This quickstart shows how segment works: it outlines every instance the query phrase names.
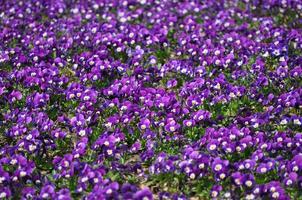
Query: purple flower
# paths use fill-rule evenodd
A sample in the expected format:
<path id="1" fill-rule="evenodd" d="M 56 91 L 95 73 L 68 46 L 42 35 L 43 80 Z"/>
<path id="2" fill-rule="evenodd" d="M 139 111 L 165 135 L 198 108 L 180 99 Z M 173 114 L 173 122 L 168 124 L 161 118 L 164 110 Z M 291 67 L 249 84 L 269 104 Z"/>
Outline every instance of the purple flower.
<path id="1" fill-rule="evenodd" d="M 40 198 L 45 199 L 50 198 L 54 198 L 55 196 L 55 189 L 53 185 L 47 184 L 46 185 L 45 184 L 41 190 L 40 194 Z"/>
<path id="2" fill-rule="evenodd" d="M 151 124 L 149 119 L 145 118 L 146 119 L 141 119 L 140 123 L 139 124 L 140 129 L 144 130 L 148 128 L 150 128 L 150 124 Z"/>
<path id="3" fill-rule="evenodd" d="M 183 122 L 184 126 L 190 127 L 195 125 L 195 121 L 193 120 L 184 120 Z"/>
<path id="4" fill-rule="evenodd" d="M 167 124 L 165 126 L 165 130 L 168 132 L 173 132 L 177 131 L 180 127 L 180 126 L 173 118 L 169 118 L 167 121 Z"/>
<path id="5" fill-rule="evenodd" d="M 12 195 L 12 194 L 9 188 L 7 187 L 1 187 L 0 190 L 0 198 L 3 199 L 7 199 L 11 197 Z"/>
<path id="6" fill-rule="evenodd" d="M 211 197 L 214 199 L 216 199 L 219 195 L 222 190 L 222 186 L 218 185 L 214 185 L 211 190 Z"/>
<path id="7" fill-rule="evenodd" d="M 25 187 L 22 191 L 22 200 L 33 198 L 36 196 L 36 190 L 34 188 L 30 187 Z"/>
<path id="8" fill-rule="evenodd" d="M 136 200 L 148 200 L 146 199 L 150 200 L 153 200 L 153 196 L 151 192 L 150 193 L 149 189 L 143 189 L 138 191 L 134 194 L 133 198 Z"/>
<path id="9" fill-rule="evenodd" d="M 275 199 L 290 199 L 286 194 L 280 183 L 281 182 L 273 181 L 265 185 L 264 190 L 266 192 L 269 194 L 270 198 Z"/>
<path id="10" fill-rule="evenodd" d="M 233 182 L 234 180 L 235 185 L 238 186 L 242 186 L 245 180 L 244 181 L 244 176 L 239 172 L 235 172 L 231 175 Z"/>
<path id="11" fill-rule="evenodd" d="M 289 187 L 293 185 L 297 182 L 298 176 L 298 174 L 294 172 L 292 172 L 288 174 L 287 178 L 284 179 L 284 182 L 285 186 L 289 186 Z"/>
<path id="12" fill-rule="evenodd" d="M 72 198 L 69 190 L 67 189 L 61 189 L 61 190 L 57 192 L 56 197 L 56 199 L 61 200 L 71 200 Z"/>
<path id="13" fill-rule="evenodd" d="M 257 170 L 256 168 L 257 173 L 264 174 L 268 172 L 270 168 L 268 165 L 269 164 L 263 163 L 261 163 L 257 168 Z"/>
<path id="14" fill-rule="evenodd" d="M 207 111 L 201 110 L 197 111 L 193 116 L 193 119 L 197 122 L 204 120 L 206 120 L 210 118 L 211 117 L 211 113 Z"/>
<path id="15" fill-rule="evenodd" d="M 168 80 L 167 83 L 167 88 L 172 88 L 178 85 L 176 84 L 178 83 L 176 79 L 171 79 L 173 80 Z"/>
<path id="16" fill-rule="evenodd" d="M 216 173 L 221 172 L 226 170 L 229 164 L 229 161 L 227 160 L 223 160 L 220 158 L 214 158 L 214 160 L 211 165 L 211 167 L 213 171 L 214 172 Z"/>
<path id="17" fill-rule="evenodd" d="M 21 100 L 22 98 L 22 93 L 19 91 L 12 91 L 9 96 L 9 102 L 12 103 L 18 100 Z"/>

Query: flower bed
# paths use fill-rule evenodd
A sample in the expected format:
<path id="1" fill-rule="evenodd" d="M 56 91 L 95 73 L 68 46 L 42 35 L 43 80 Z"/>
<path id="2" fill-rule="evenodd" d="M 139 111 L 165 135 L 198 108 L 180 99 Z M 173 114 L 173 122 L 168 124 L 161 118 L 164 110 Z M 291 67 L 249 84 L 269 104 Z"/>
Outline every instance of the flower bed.
<path id="1" fill-rule="evenodd" d="M 89 0 L 85 1 L 65 0 L 48 1 L 40 0 L 10 0 L 0 2 L 0 199 L 133 199 L 137 200 L 162 199 L 302 199 L 302 3 L 298 0 L 249 0 L 241 1 L 207 0 L 203 1 L 149 0 Z"/>

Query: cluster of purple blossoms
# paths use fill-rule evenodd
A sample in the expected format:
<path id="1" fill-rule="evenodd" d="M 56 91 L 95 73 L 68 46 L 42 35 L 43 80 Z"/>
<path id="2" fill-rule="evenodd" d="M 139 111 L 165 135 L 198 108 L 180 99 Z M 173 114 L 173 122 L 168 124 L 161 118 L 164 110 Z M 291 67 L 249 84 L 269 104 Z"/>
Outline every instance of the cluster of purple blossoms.
<path id="1" fill-rule="evenodd" d="M 182 200 L 187 199 L 302 199 L 302 0 L 207 0 L 203 1 L 151 0 L 10 0 L 0 2 L 0 199 L 53 199 L 58 200 L 81 199 L 127 199 L 141 200 L 164 199 Z"/>

